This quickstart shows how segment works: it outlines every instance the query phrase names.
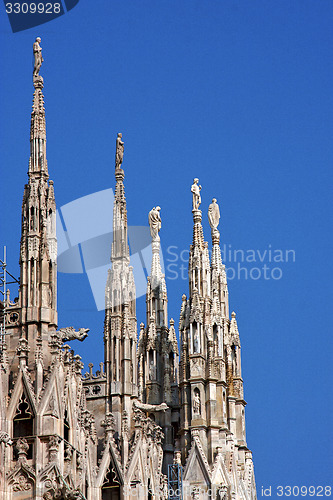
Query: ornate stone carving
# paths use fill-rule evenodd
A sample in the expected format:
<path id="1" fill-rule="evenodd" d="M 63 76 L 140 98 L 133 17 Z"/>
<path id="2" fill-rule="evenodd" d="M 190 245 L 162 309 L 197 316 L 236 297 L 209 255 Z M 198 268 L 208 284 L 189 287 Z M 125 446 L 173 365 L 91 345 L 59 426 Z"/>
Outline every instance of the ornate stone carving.
<path id="1" fill-rule="evenodd" d="M 14 444 L 10 437 L 8 433 L 6 432 L 0 432 L 0 443 L 4 443 L 5 445 L 6 446 Z"/>
<path id="2" fill-rule="evenodd" d="M 48 445 L 49 457 L 49 461 L 52 462 L 56 461 L 59 447 L 59 444 L 60 440 L 58 436 L 54 435 L 55 436 L 50 436 Z"/>
<path id="3" fill-rule="evenodd" d="M 115 420 L 113 415 L 111 414 L 113 413 L 106 413 L 104 421 L 100 424 L 105 428 L 105 432 L 107 433 L 110 432 L 114 432 L 115 426 Z"/>
<path id="4" fill-rule="evenodd" d="M 27 358 L 28 354 L 30 350 L 27 339 L 23 337 L 22 336 L 19 340 L 17 348 L 17 351 L 18 357 L 22 359 Z"/>
<path id="5" fill-rule="evenodd" d="M 24 462 L 27 460 L 27 456 L 29 448 L 29 445 L 26 439 L 24 438 L 19 438 L 16 443 L 15 446 L 18 456 L 18 461 L 20 462 Z"/>
<path id="6" fill-rule="evenodd" d="M 190 360 L 190 371 L 191 377 L 203 376 L 205 369 L 205 360 L 200 357 L 195 357 Z"/>
<path id="7" fill-rule="evenodd" d="M 33 485 L 32 484 L 25 475 L 21 474 L 17 476 L 12 483 L 12 488 L 14 492 L 23 491 L 27 491 L 31 489 Z"/>
<path id="8" fill-rule="evenodd" d="M 64 457 L 65 461 L 71 461 L 73 454 L 73 450 L 72 446 L 69 443 L 65 443 L 65 453 Z"/>

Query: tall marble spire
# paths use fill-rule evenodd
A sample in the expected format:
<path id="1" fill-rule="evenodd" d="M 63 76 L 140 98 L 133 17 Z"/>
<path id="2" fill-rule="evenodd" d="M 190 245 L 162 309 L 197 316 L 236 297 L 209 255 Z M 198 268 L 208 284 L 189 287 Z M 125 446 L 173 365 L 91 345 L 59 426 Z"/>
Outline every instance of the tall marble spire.
<path id="1" fill-rule="evenodd" d="M 165 277 L 162 271 L 160 256 L 160 239 L 159 232 L 161 228 L 160 206 L 152 208 L 148 215 L 152 244 L 152 256 L 151 271 L 147 281 L 146 305 L 147 327 L 141 324 L 138 349 L 139 373 L 139 397 L 146 403 L 158 405 L 166 402 L 168 406 L 167 412 L 156 414 L 156 421 L 163 429 L 165 436 L 163 445 L 164 453 L 164 471 L 167 471 L 166 466 L 173 461 L 173 437 L 174 433 L 173 424 L 177 419 L 178 411 L 178 388 L 177 384 L 178 376 L 178 347 L 173 318 L 170 322 L 170 327 L 168 327 L 167 292 Z"/>
<path id="2" fill-rule="evenodd" d="M 243 398 L 243 382 L 241 374 L 240 342 L 235 312 L 230 322 L 228 307 L 228 294 L 225 267 L 221 259 L 219 223 L 220 219 L 219 207 L 215 198 L 209 206 L 208 216 L 212 237 L 212 256 L 210 265 L 207 244 L 204 240 L 201 221 L 203 216 L 200 209 L 201 199 L 199 180 L 195 178 L 192 186 L 193 242 L 190 247 L 189 270 L 189 299 L 183 294 L 179 327 L 181 336 L 182 352 L 180 367 L 181 412 L 180 417 L 180 437 L 183 463 L 185 464 L 184 483 L 189 485 L 195 482 L 196 475 L 192 472 L 199 469 L 199 464 L 204 463 L 208 474 L 209 470 L 215 471 L 219 468 L 229 470 L 227 480 L 232 484 L 239 470 L 245 470 L 245 476 L 251 480 L 243 486 L 253 493 L 253 472 L 250 451 L 246 448 L 245 425 L 245 402 Z M 228 456 L 229 463 L 223 465 L 224 456 Z"/>
<path id="3" fill-rule="evenodd" d="M 137 396 L 137 368 L 136 345 L 137 334 L 136 329 L 136 296 L 133 269 L 130 265 L 128 238 L 127 213 L 124 185 L 124 171 L 121 167 L 123 161 L 124 145 L 121 134 L 118 134 L 116 142 L 115 175 L 116 182 L 113 215 L 113 238 L 111 254 L 112 267 L 108 272 L 105 295 L 105 302 L 104 344 L 107 385 L 106 412 L 111 411 L 115 418 L 116 431 L 120 437 L 124 427 L 122 423 L 122 415 L 131 415 L 132 407 L 132 398 Z"/>
<path id="4" fill-rule="evenodd" d="M 211 265 L 211 285 L 213 297 L 216 297 L 215 291 L 219 300 L 220 313 L 221 312 L 223 318 L 229 317 L 229 308 L 228 293 L 227 280 L 225 266 L 222 262 L 220 244 L 220 232 L 218 228 L 220 220 L 220 210 L 216 198 L 213 198 L 208 210 L 208 219 L 211 229 L 212 244 Z"/>
<path id="5" fill-rule="evenodd" d="M 25 186 L 22 207 L 22 226 L 20 256 L 20 281 L 18 306 L 21 310 L 19 327 L 10 339 L 9 354 L 13 351 L 19 338 L 27 339 L 27 362 L 31 367 L 35 361 L 34 351 L 36 341 L 48 345 L 50 331 L 55 329 L 57 324 L 57 269 L 56 210 L 53 181 L 49 181 L 46 153 L 46 133 L 44 99 L 43 92 L 43 78 L 38 74 L 42 60 L 40 42 L 39 37 L 34 44 L 35 66 L 33 78 L 34 91 L 30 131 L 30 153 L 28 175 L 28 182 Z M 46 347 L 42 352 L 47 357 L 50 351 Z M 45 357 L 44 362 L 47 366 L 48 361 Z"/>

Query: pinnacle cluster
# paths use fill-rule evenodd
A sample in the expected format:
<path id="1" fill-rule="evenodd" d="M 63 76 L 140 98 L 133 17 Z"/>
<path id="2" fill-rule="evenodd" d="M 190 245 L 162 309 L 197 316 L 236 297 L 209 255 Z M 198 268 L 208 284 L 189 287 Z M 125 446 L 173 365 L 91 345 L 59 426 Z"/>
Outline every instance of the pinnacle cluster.
<path id="1" fill-rule="evenodd" d="M 46 137 L 43 80 L 39 73 L 43 60 L 38 37 L 33 47 L 35 59 L 33 78 L 35 88 L 31 118 L 29 171 L 23 197 L 20 254 L 20 283 L 18 300 L 11 302 L 9 295 L 1 302 L 0 315 L 5 326 L 0 355 L 0 449 L 3 465 L 0 471 L 0 499 L 10 500 L 84 499 L 89 500 L 152 499 L 256 499 L 252 454 L 247 447 L 245 425 L 245 405 L 241 367 L 241 346 L 235 312 L 229 315 L 229 299 L 225 267 L 221 259 L 219 223 L 220 213 L 215 197 L 209 207 L 208 218 L 211 229 L 212 247 L 211 260 L 202 227 L 201 187 L 196 177 L 192 186 L 193 241 L 190 246 L 189 269 L 189 294 L 182 296 L 178 329 L 174 319 L 169 320 L 167 288 L 160 261 L 160 207 L 153 207 L 148 216 L 152 243 L 152 262 L 150 275 L 147 280 L 146 307 L 146 322 L 137 327 L 135 282 L 130 260 L 123 164 L 124 144 L 121 133 L 117 136 L 115 162 L 115 190 L 111 260 L 105 286 L 104 359 L 95 373 L 90 363 L 89 371 L 82 375 L 83 363 L 67 343 L 74 339 L 84 340 L 88 333 L 87 329 L 76 330 L 71 326 L 58 329 L 57 302 L 57 269 L 56 208 L 53 182 L 49 178 L 46 156 Z"/>

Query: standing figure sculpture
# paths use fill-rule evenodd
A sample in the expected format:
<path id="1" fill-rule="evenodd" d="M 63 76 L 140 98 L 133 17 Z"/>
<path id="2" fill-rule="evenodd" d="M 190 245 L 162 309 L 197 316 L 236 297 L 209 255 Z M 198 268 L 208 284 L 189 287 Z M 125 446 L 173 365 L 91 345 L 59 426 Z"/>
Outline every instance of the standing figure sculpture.
<path id="1" fill-rule="evenodd" d="M 148 218 L 150 228 L 150 232 L 152 240 L 153 241 L 158 241 L 159 239 L 159 234 L 158 234 L 161 228 L 161 221 L 160 212 L 161 208 L 158 206 L 152 209 L 149 213 Z"/>
<path id="2" fill-rule="evenodd" d="M 44 61 L 42 57 L 42 49 L 40 45 L 41 39 L 40 37 L 37 37 L 36 40 L 33 45 L 34 63 L 33 77 L 35 78 L 39 75 L 39 71 L 43 61 Z"/>
<path id="3" fill-rule="evenodd" d="M 118 169 L 120 168 L 123 161 L 124 149 L 124 143 L 122 140 L 122 134 L 120 133 L 118 133 L 116 143 L 116 157 L 115 161 L 116 165 L 116 169 Z"/>
<path id="4" fill-rule="evenodd" d="M 191 187 L 191 191 L 193 195 L 193 210 L 198 210 L 201 203 L 201 199 L 200 192 L 202 188 L 201 185 L 198 185 L 199 179 L 197 178 L 195 178 Z"/>
<path id="5" fill-rule="evenodd" d="M 212 230 L 212 231 L 216 230 L 219 224 L 220 216 L 219 205 L 218 207 L 217 201 L 214 197 L 212 201 L 213 202 L 209 205 L 208 212 L 208 218 L 210 226 Z"/>
<path id="6" fill-rule="evenodd" d="M 195 389 L 194 393 L 193 404 L 193 413 L 196 415 L 200 415 L 201 411 L 201 404 L 200 395 L 198 389 Z"/>

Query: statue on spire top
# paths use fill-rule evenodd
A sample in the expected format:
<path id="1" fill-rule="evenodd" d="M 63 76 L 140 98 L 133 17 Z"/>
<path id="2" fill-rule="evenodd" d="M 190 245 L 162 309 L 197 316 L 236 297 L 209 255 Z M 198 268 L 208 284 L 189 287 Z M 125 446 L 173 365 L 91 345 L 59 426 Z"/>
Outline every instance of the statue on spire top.
<path id="1" fill-rule="evenodd" d="M 34 62 L 34 66 L 33 75 L 34 79 L 38 77 L 39 75 L 39 71 L 43 61 L 44 61 L 42 55 L 42 49 L 40 45 L 41 39 L 40 37 L 37 37 L 36 40 L 33 45 Z"/>
<path id="2" fill-rule="evenodd" d="M 208 218 L 210 226 L 212 230 L 212 231 L 217 230 L 218 224 L 219 226 L 220 214 L 219 207 L 215 198 L 213 198 L 212 202 L 209 206 L 208 211 Z"/>
<path id="3" fill-rule="evenodd" d="M 159 232 L 161 228 L 161 221 L 160 212 L 161 208 L 158 206 L 152 209 L 149 213 L 148 217 L 150 229 L 150 233 L 152 238 L 152 241 L 159 241 Z"/>
<path id="4" fill-rule="evenodd" d="M 200 192 L 202 188 L 201 185 L 198 185 L 199 180 L 200 179 L 196 178 L 193 180 L 193 184 L 191 187 L 191 191 L 193 195 L 193 210 L 198 210 L 201 203 L 201 199 Z"/>
<path id="5" fill-rule="evenodd" d="M 120 133 L 118 133 L 116 143 L 116 162 L 115 160 L 116 165 L 116 169 L 122 168 L 121 167 L 121 165 L 123 161 L 124 147 L 124 143 L 122 140 L 122 134 Z"/>

